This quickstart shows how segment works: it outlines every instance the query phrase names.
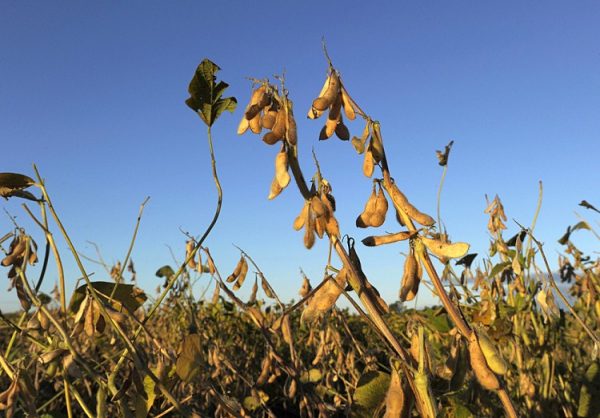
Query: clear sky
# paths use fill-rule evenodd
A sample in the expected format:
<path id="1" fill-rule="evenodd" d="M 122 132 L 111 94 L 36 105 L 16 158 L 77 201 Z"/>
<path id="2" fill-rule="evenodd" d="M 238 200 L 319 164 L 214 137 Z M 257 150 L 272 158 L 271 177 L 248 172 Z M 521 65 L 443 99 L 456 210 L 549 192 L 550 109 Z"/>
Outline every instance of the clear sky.
<path id="1" fill-rule="evenodd" d="M 325 78 L 326 63 L 321 50 L 321 37 L 325 36 L 331 56 L 353 98 L 381 124 L 392 172 L 399 186 L 419 208 L 435 216 L 436 194 L 441 174 L 434 151 L 455 140 L 442 201 L 442 216 L 454 240 L 467 241 L 480 254 L 488 248 L 484 195 L 501 195 L 509 220 L 509 235 L 517 231 L 513 218 L 529 226 L 535 211 L 539 180 L 544 181 L 544 200 L 536 231 L 555 260 L 558 240 L 568 225 L 578 221 L 575 210 L 595 223 L 599 217 L 577 205 L 583 198 L 600 207 L 598 157 L 600 153 L 600 3 L 593 1 L 563 2 L 429 2 L 407 1 L 366 2 L 130 1 L 80 2 L 1 1 L 0 9 L 0 171 L 20 172 L 33 176 L 32 163 L 38 164 L 56 207 L 80 252 L 95 255 L 87 240 L 97 243 L 109 263 L 125 257 L 140 203 L 150 195 L 133 255 L 142 287 L 152 294 L 161 281 L 154 276 L 155 269 L 171 261 L 168 245 L 182 258 L 185 239 L 178 228 L 198 234 L 206 228 L 214 212 L 215 198 L 204 125 L 184 104 L 189 82 L 198 63 L 207 56 L 221 67 L 220 78 L 231 84 L 227 94 L 238 97 L 239 108 L 233 115 L 224 114 L 214 127 L 217 160 L 224 191 L 224 207 L 217 226 L 206 243 L 226 276 L 239 258 L 234 242 L 252 255 L 284 299 L 297 298 L 301 266 L 316 284 L 328 255 L 323 241 L 307 252 L 302 245 L 302 235 L 290 226 L 303 205 L 299 193 L 291 186 L 274 201 L 267 201 L 277 147 L 268 147 L 255 135 L 236 136 L 236 128 L 251 92 L 248 77 L 271 77 L 284 71 L 298 119 L 301 160 L 306 176 L 312 175 L 311 148 L 315 149 L 324 173 L 333 186 L 342 231 L 360 239 L 371 233 L 354 227 L 354 219 L 361 211 L 370 191 L 370 181 L 361 174 L 362 160 L 347 142 L 317 140 L 322 123 L 303 119 Z M 373 249 L 358 246 L 367 275 L 390 303 L 397 298 L 405 246 Z M 17 200 L 1 203 L 42 244 L 43 236 L 30 223 Z M 59 240 L 71 286 L 79 275 L 63 241 Z M 0 306 L 6 310 L 17 307 L 14 293 L 0 292 Z M 576 241 L 588 250 L 598 250 L 598 244 L 579 231 Z M 11 221 L 0 213 L 0 236 L 12 229 Z M 56 280 L 56 269 L 51 264 L 44 289 L 49 290 Z M 97 265 L 85 263 L 98 280 L 107 276 Z M 398 231 L 392 216 L 379 231 Z M 360 134 L 363 124 L 349 123 L 351 134 Z"/>

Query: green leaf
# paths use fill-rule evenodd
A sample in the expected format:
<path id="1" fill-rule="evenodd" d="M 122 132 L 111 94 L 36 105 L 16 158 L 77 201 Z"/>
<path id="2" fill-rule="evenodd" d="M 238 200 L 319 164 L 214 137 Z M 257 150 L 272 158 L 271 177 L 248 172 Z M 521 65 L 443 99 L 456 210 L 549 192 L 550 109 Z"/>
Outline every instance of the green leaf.
<path id="1" fill-rule="evenodd" d="M 182 344 L 181 352 L 177 358 L 176 367 L 176 373 L 183 381 L 188 382 L 192 380 L 200 370 L 202 356 L 201 345 L 201 338 L 199 334 L 194 333 L 185 337 Z"/>
<path id="2" fill-rule="evenodd" d="M 221 98 L 224 92 L 228 87 L 228 84 L 222 81 L 216 83 L 216 74 L 220 69 L 217 65 L 208 59 L 204 59 L 199 65 L 189 85 L 188 90 L 190 97 L 186 100 L 186 104 L 193 110 L 198 113 L 201 118 L 208 126 L 212 126 L 223 111 L 233 112 L 237 105 L 237 100 L 233 97 Z"/>
<path id="3" fill-rule="evenodd" d="M 126 284 L 118 283 L 97 281 L 99 282 L 92 282 L 91 285 L 99 295 L 102 300 L 107 301 L 115 288 L 113 299 L 113 305 L 122 305 L 132 312 L 138 309 L 147 299 L 145 293 L 140 289 L 130 284 Z M 82 285 L 76 289 L 71 299 L 69 306 L 69 310 L 75 314 L 78 310 L 80 305 L 87 293 L 87 285 Z M 115 307 L 119 310 L 119 306 Z"/>
<path id="4" fill-rule="evenodd" d="M 371 371 L 362 375 L 358 382 L 357 387 L 353 396 L 354 403 L 351 413 L 351 417 L 372 417 L 374 410 L 384 401 L 390 381 L 390 375 L 380 371 Z"/>
<path id="5" fill-rule="evenodd" d="M 490 279 L 494 277 L 498 274 L 502 272 L 513 263 L 509 262 L 503 262 L 495 265 L 492 269 L 489 275 Z"/>
<path id="6" fill-rule="evenodd" d="M 437 331 L 443 333 L 449 332 L 453 327 L 447 315 L 445 314 L 433 315 L 429 317 L 428 326 Z"/>

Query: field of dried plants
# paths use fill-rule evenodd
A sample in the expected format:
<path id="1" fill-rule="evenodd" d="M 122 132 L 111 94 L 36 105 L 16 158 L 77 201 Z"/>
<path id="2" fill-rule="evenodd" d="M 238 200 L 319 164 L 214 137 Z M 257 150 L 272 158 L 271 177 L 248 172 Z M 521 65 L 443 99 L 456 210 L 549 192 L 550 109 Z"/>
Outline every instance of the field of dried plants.
<path id="1" fill-rule="evenodd" d="M 279 149 L 268 199 L 274 199 L 286 188 L 299 190 L 305 204 L 290 216 L 290 225 L 299 232 L 308 251 L 318 238 L 329 242 L 328 262 L 320 280 L 305 278 L 298 283 L 299 301 L 284 302 L 250 254 L 240 248 L 240 259 L 233 272 L 221 271 L 205 242 L 219 218 L 222 200 L 211 128 L 223 112 L 236 110 L 237 99 L 223 96 L 228 85 L 216 78 L 220 67 L 208 60 L 201 61 L 190 83 L 187 104 L 205 124 L 218 200 L 208 228 L 181 245 L 182 265 L 157 267 L 156 275 L 165 281 L 155 299 L 136 286 L 136 271 L 130 255 L 135 242 L 135 233 L 125 260 L 109 267 L 113 282 L 98 282 L 86 272 L 79 254 L 52 203 L 51 189 L 34 166 L 34 176 L 0 172 L 0 197 L 24 200 L 23 209 L 38 228 L 26 231 L 18 225 L 0 239 L 3 270 L 23 309 L 20 313 L 0 313 L 0 414 L 9 417 L 249 417 L 403 417 L 468 416 L 600 417 L 599 323 L 600 317 L 600 262 L 596 254 L 583 254 L 577 247 L 577 235 L 585 233 L 600 239 L 591 221 L 584 220 L 556 233 L 563 250 L 554 273 L 535 234 L 535 220 L 512 236 L 507 233 L 505 210 L 499 196 L 488 202 L 488 233 L 493 237 L 488 254 L 472 254 L 467 243 L 451 240 L 441 221 L 438 207 L 437 220 L 415 207 L 392 177 L 393 161 L 387 160 L 381 126 L 357 103 L 326 54 L 329 74 L 307 117 L 323 125 L 319 140 L 336 137 L 352 146 L 363 161 L 363 175 L 373 179 L 362 214 L 357 215 L 356 226 L 374 231 L 360 242 L 344 234 L 335 214 L 338 203 L 326 175 L 327 162 L 314 159 L 314 174 L 307 180 L 298 160 L 296 118 L 305 111 L 294 107 L 283 77 L 270 80 L 252 80 L 252 91 L 238 128 L 238 135 L 263 134 L 262 142 Z M 360 264 L 361 246 L 395 245 L 406 254 L 397 302 L 383 300 Z M 423 285 L 431 288 L 438 306 L 419 310 L 407 309 L 403 303 L 414 299 Z M 74 257 L 84 283 L 75 289 L 66 288 L 62 259 Z M 51 257 L 58 270 L 59 284 L 50 296 L 39 291 Z M 192 282 L 200 277 L 212 281 L 214 292 L 200 299 L 192 293 Z M 375 233 L 388 216 L 397 219 L 397 233 Z M 436 154 L 445 174 L 452 147 L 451 143 Z M 352 136 L 344 120 L 365 121 L 361 135 Z M 600 212 L 584 199 L 585 212 L 597 220 Z M 65 241 L 71 251 L 63 255 L 58 249 L 55 236 Z M 242 285 L 252 289 L 247 301 L 238 295 Z M 351 310 L 335 307 L 343 297 L 353 306 Z M 38 263 L 40 272 L 34 278 L 27 267 Z"/>

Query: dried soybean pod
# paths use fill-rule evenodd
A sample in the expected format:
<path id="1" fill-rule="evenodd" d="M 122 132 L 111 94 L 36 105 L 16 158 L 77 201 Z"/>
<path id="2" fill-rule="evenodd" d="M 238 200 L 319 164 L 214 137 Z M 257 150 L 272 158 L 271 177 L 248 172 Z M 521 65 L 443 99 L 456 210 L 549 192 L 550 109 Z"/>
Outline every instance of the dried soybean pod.
<path id="1" fill-rule="evenodd" d="M 401 232 L 379 236 L 370 236 L 363 239 L 362 243 L 367 246 L 377 246 L 397 242 L 406 240 L 415 236 L 416 232 L 410 231 L 401 231 Z"/>
<path id="2" fill-rule="evenodd" d="M 484 355 L 479 345 L 476 333 L 472 331 L 468 344 L 471 368 L 472 368 L 477 379 L 484 388 L 491 390 L 496 390 L 501 386 L 496 376 L 489 367 L 487 363 Z"/>
<path id="3" fill-rule="evenodd" d="M 308 218 L 309 210 L 309 206 L 308 202 L 305 202 L 300 214 L 296 218 L 293 224 L 293 228 L 297 231 L 299 231 L 305 225 Z"/>
<path id="4" fill-rule="evenodd" d="M 258 289 L 257 279 L 255 277 L 255 280 L 251 290 L 250 296 L 247 303 L 250 304 L 252 304 L 256 302 L 256 300 Z"/>
<path id="5" fill-rule="evenodd" d="M 320 117 L 323 113 L 325 109 L 321 111 L 316 110 L 311 104 L 311 107 L 308 112 L 307 117 L 311 119 L 315 119 Z M 330 76 L 328 75 L 317 98 L 321 98 L 327 90 L 329 83 Z"/>
<path id="6" fill-rule="evenodd" d="M 293 345 L 293 338 L 291 330 L 291 325 L 289 317 L 289 315 L 284 315 L 281 322 L 281 330 L 284 341 L 289 345 Z"/>
<path id="7" fill-rule="evenodd" d="M 261 280 L 261 286 L 265 294 L 268 298 L 274 299 L 275 297 L 272 290 L 271 289 L 265 278 L 262 274 L 260 274 Z"/>
<path id="8" fill-rule="evenodd" d="M 288 157 L 286 152 L 283 148 L 276 157 L 275 162 L 275 176 L 281 188 L 285 188 L 289 184 L 290 180 L 290 176 L 288 172 Z"/>
<path id="9" fill-rule="evenodd" d="M 248 270 L 248 264 L 245 258 L 243 258 L 243 263 L 236 281 L 233 287 L 233 290 L 238 290 L 243 284 L 245 280 Z"/>
<path id="10" fill-rule="evenodd" d="M 354 120 L 356 116 L 355 111 L 350 98 L 344 87 L 341 88 L 342 102 L 346 116 L 349 120 Z"/>
<path id="11" fill-rule="evenodd" d="M 215 287 L 211 300 L 211 302 L 213 305 L 218 303 L 220 294 L 220 286 L 218 283 Z"/>
<path id="12" fill-rule="evenodd" d="M 441 258 L 459 258 L 464 256 L 468 252 L 469 248 L 469 244 L 460 242 L 456 243 L 446 243 L 436 239 L 432 239 L 424 237 L 421 237 L 421 240 L 426 247 L 435 255 Z"/>
<path id="13" fill-rule="evenodd" d="M 371 138 L 371 142 L 370 145 L 372 149 L 373 158 L 377 162 L 379 162 L 383 159 L 384 153 L 382 138 L 380 130 L 380 124 L 376 121 L 373 125 L 373 134 Z"/>
<path id="14" fill-rule="evenodd" d="M 373 185 L 372 191 L 370 196 L 366 203 L 362 213 L 357 217 L 356 222 L 357 227 L 365 228 L 372 225 L 370 224 L 371 216 L 375 210 L 377 202 L 377 197 L 375 185 Z"/>
<path id="15" fill-rule="evenodd" d="M 418 280 L 417 275 L 417 261 L 412 248 L 409 253 L 405 260 L 402 279 L 400 292 L 399 297 L 402 302 L 413 299 L 416 292 L 414 291 L 415 287 L 415 283 Z M 418 288 L 418 283 L 416 285 Z"/>
<path id="16" fill-rule="evenodd" d="M 329 217 L 325 226 L 325 229 L 328 234 L 333 237 L 334 236 L 339 238 L 340 234 L 339 224 L 336 218 L 335 218 L 332 213 Z"/>
<path id="17" fill-rule="evenodd" d="M 315 110 L 320 111 L 324 111 L 333 104 L 338 95 L 340 87 L 340 83 L 339 78 L 335 70 L 332 70 L 330 75 L 328 78 L 328 84 L 326 89 L 322 96 L 314 100 L 312 105 Z"/>
<path id="18" fill-rule="evenodd" d="M 190 257 L 190 256 L 193 251 L 195 247 L 195 242 L 192 240 L 188 240 L 186 243 L 186 259 L 189 258 L 188 262 L 187 264 L 189 268 L 194 269 L 198 268 L 195 260 L 194 257 Z"/>
<path id="19" fill-rule="evenodd" d="M 260 134 L 262 130 L 261 119 L 260 113 L 255 116 L 249 120 L 249 127 L 252 132 L 256 134 Z"/>
<path id="20" fill-rule="evenodd" d="M 315 231 L 317 235 L 320 239 L 322 239 L 326 230 L 326 221 L 325 217 L 319 217 L 315 219 Z"/>
<path id="21" fill-rule="evenodd" d="M 236 280 L 240 274 L 242 270 L 242 267 L 245 262 L 245 260 L 243 256 L 241 256 L 241 257 L 237 264 L 236 265 L 232 274 L 227 277 L 226 281 L 230 283 Z"/>
<path id="22" fill-rule="evenodd" d="M 430 216 L 419 211 L 410 203 L 406 197 L 398 188 L 393 182 L 387 190 L 393 203 L 397 210 L 401 210 L 412 219 L 418 223 L 425 226 L 431 226 L 435 224 L 435 220 Z"/>
<path id="23" fill-rule="evenodd" d="M 249 121 L 244 117 L 243 116 L 238 126 L 237 133 L 239 135 L 241 135 L 247 131 L 249 127 Z"/>
<path id="24" fill-rule="evenodd" d="M 269 194 L 267 199 L 271 200 L 278 196 L 283 190 L 277 178 L 278 177 L 274 177 L 271 184 Z"/>
<path id="25" fill-rule="evenodd" d="M 279 109 L 277 113 L 275 121 L 272 130 L 263 136 L 263 141 L 270 145 L 272 145 L 284 138 L 286 126 L 286 113 L 283 109 Z"/>
<path id="26" fill-rule="evenodd" d="M 385 221 L 385 217 L 387 213 L 388 207 L 388 203 L 384 193 L 380 185 L 379 186 L 375 202 L 375 207 L 371 215 L 369 222 L 370 226 L 377 227 L 381 226 Z"/>
<path id="27" fill-rule="evenodd" d="M 390 384 L 385 399 L 385 413 L 384 418 L 406 418 L 410 416 L 410 411 L 411 403 L 406 393 L 402 384 L 399 372 L 394 368 L 392 367 Z"/>
<path id="28" fill-rule="evenodd" d="M 265 103 L 260 109 L 258 106 L 264 99 L 266 92 L 266 85 L 262 85 L 255 89 L 252 93 L 250 101 L 245 111 L 244 116 L 247 120 L 253 119 L 267 103 Z"/>
<path id="29" fill-rule="evenodd" d="M 270 130 L 272 129 L 275 123 L 277 112 L 271 107 L 270 109 L 265 112 L 262 118 L 261 122 L 263 127 Z"/>
<path id="30" fill-rule="evenodd" d="M 375 162 L 373 156 L 370 145 L 366 151 L 364 156 L 363 167 L 363 172 L 365 176 L 370 178 L 373 175 Z"/>
<path id="31" fill-rule="evenodd" d="M 305 227 L 304 244 L 307 249 L 311 249 L 315 242 L 315 221 L 309 208 L 309 213 Z"/>
<path id="32" fill-rule="evenodd" d="M 323 280 L 326 280 L 325 284 L 315 292 L 302 312 L 301 321 L 310 321 L 325 313 L 334 306 L 346 285 L 346 272 L 343 268 L 334 279 L 332 276 L 328 276 Z"/>
<path id="33" fill-rule="evenodd" d="M 304 276 L 303 280 L 302 285 L 299 291 L 299 295 L 303 298 L 307 296 L 312 289 L 312 287 L 308 278 L 309 277 Z"/>
<path id="34" fill-rule="evenodd" d="M 319 196 L 313 196 L 311 199 L 311 204 L 310 202 L 312 212 L 314 213 L 317 218 L 321 217 L 326 216 L 329 214 L 328 207 L 324 204 Z"/>
<path id="35" fill-rule="evenodd" d="M 270 104 L 272 96 L 264 90 L 264 85 L 259 90 L 262 88 L 262 94 L 258 100 L 255 104 L 250 105 L 249 109 L 245 113 L 246 119 L 250 120 L 254 118 L 258 115 L 260 115 L 260 113 L 266 106 Z"/>
<path id="36" fill-rule="evenodd" d="M 265 355 L 265 356 L 261 364 L 261 372 L 258 377 L 256 381 L 256 386 L 260 386 L 264 385 L 267 381 L 270 375 L 271 368 L 272 362 L 272 358 L 270 352 Z"/>

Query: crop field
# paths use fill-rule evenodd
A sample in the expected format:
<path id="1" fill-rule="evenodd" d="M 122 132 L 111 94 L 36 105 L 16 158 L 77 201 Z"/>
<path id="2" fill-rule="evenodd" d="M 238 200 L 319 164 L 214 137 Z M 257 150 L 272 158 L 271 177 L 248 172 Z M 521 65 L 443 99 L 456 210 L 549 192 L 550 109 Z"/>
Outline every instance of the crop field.
<path id="1" fill-rule="evenodd" d="M 535 232 L 536 218 L 514 235 L 506 233 L 511 208 L 505 208 L 499 195 L 488 200 L 485 212 L 489 220 L 480 230 L 492 238 L 487 254 L 474 254 L 468 243 L 456 241 L 449 234 L 438 210 L 429 214 L 416 206 L 393 178 L 395 159 L 387 155 L 380 122 L 352 96 L 353 86 L 344 84 L 343 68 L 335 68 L 324 47 L 328 78 L 314 81 L 316 96 L 309 109 L 296 107 L 283 75 L 268 79 L 254 79 L 242 106 L 228 94 L 228 84 L 220 80 L 219 67 L 207 58 L 199 64 L 189 84 L 189 117 L 198 117 L 198 131 L 206 133 L 217 197 L 214 214 L 206 230 L 188 234 L 177 251 L 182 263 L 153 267 L 162 284 L 156 297 L 136 285 L 136 268 L 130 256 L 136 237 L 132 238 L 127 257 L 114 265 L 104 265 L 113 281 L 100 281 L 88 273 L 53 202 L 53 184 L 34 167 L 33 173 L 0 173 L 0 197 L 23 202 L 22 213 L 37 227 L 26 231 L 15 218 L 12 230 L 0 231 L 1 271 L 23 308 L 17 313 L 0 312 L 0 415 L 9 417 L 388 417 L 556 417 L 600 417 L 600 262 L 597 252 L 583 253 L 578 247 L 578 237 L 586 233 L 598 242 L 599 210 L 582 196 L 580 205 L 586 217 L 557 227 L 556 236 L 562 248 L 555 270 Z M 213 127 L 225 111 L 240 119 L 237 134 L 259 138 L 255 147 L 278 149 L 268 199 L 275 199 L 284 191 L 301 194 L 304 204 L 290 215 L 290 225 L 303 237 L 295 244 L 311 250 L 319 239 L 329 244 L 322 278 L 305 276 L 295 284 L 299 297 L 294 301 L 285 301 L 250 253 L 241 248 L 234 271 L 224 271 L 206 243 L 219 219 L 223 202 L 218 170 L 227 170 L 213 150 Z M 371 186 L 356 193 L 366 200 L 354 223 L 365 231 L 362 237 L 348 237 L 335 211 L 346 203 L 336 200 L 326 172 L 326 163 L 313 154 L 312 165 L 300 167 L 296 121 L 302 117 L 321 127 L 320 141 L 341 141 L 356 152 Z M 402 252 L 403 274 L 397 286 L 398 301 L 384 300 L 361 264 L 361 250 L 392 244 Z M 74 289 L 66 286 L 62 262 L 69 257 L 76 261 L 82 280 Z M 49 294 L 39 291 L 51 259 L 58 269 L 58 286 Z M 435 306 L 416 310 L 407 307 L 425 287 L 435 296 Z M 436 154 L 443 171 L 440 193 L 452 152 L 452 141 Z M 212 285 L 199 297 L 191 289 L 199 277 Z M 394 231 L 380 229 L 386 219 L 395 221 Z M 361 132 L 349 132 L 348 120 L 362 127 Z M 61 251 L 55 240 L 66 241 L 69 251 Z M 141 205 L 136 232 L 145 206 Z"/>

